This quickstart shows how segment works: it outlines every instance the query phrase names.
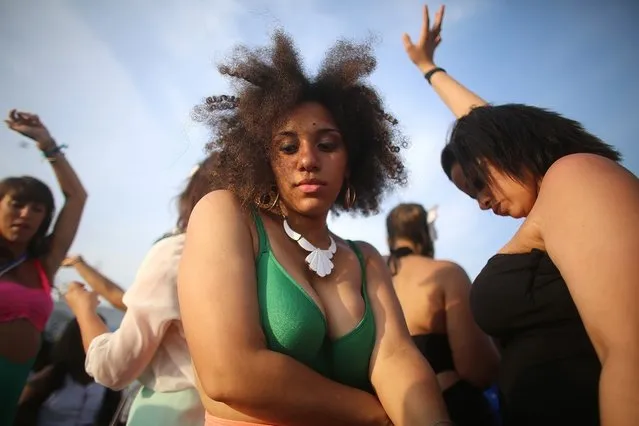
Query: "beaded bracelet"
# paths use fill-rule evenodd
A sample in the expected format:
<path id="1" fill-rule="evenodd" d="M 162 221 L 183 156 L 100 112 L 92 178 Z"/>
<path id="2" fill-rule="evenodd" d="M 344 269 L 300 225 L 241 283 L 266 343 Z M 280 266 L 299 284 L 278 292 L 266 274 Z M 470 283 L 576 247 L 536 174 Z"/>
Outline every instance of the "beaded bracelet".
<path id="1" fill-rule="evenodd" d="M 63 150 L 67 148 L 68 148 L 68 146 L 64 144 L 60 145 L 57 145 L 54 147 L 48 150 L 43 150 L 42 153 L 45 158 L 46 159 L 50 162 L 54 162 L 57 161 L 55 157 L 59 154 L 63 154 Z"/>

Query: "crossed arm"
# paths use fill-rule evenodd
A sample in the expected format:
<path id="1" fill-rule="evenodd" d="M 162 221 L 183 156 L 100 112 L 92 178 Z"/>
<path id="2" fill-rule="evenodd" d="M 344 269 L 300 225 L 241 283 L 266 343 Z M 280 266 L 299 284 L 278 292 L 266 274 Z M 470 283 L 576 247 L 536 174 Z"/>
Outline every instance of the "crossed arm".
<path id="1" fill-rule="evenodd" d="M 215 191 L 203 198 L 194 209 L 190 221 L 178 279 L 178 290 L 185 333 L 201 389 L 207 398 L 220 402 L 240 413 L 273 424 L 300 425 L 389 425 L 388 416 L 394 424 L 406 426 L 427 424 L 434 419 L 447 418 L 434 376 L 427 363 L 412 345 L 384 263 L 380 255 L 368 250 L 369 291 L 378 329 L 378 337 L 371 363 L 371 379 L 380 400 L 369 393 L 345 386 L 324 377 L 294 359 L 268 349 L 260 325 L 257 297 L 253 245 L 248 217 L 235 197 L 229 191 Z M 237 359 L 243 359 L 242 364 L 238 366 Z"/>

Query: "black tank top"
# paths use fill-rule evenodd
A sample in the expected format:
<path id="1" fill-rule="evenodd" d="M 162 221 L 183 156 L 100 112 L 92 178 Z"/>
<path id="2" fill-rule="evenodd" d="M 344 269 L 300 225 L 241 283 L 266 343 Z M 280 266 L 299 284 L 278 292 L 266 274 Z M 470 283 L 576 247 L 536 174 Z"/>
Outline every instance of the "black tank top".
<path id="1" fill-rule="evenodd" d="M 499 254 L 491 258 L 476 279 L 471 289 L 471 308 L 476 321 L 485 332 L 498 340 L 502 353 L 499 376 L 499 384 L 503 418 L 506 426 L 542 425 L 546 426 L 574 424 L 582 426 L 599 425 L 598 386 L 601 367 L 600 363 L 567 287 L 559 271 L 545 252 L 540 250 L 533 250 L 527 253 L 513 254 Z"/>
<path id="2" fill-rule="evenodd" d="M 416 346 L 429 363 L 436 374 L 445 371 L 455 371 L 455 368 L 451 350 L 447 334 L 441 333 L 431 333 L 429 334 L 413 335 L 412 338 Z"/>
<path id="3" fill-rule="evenodd" d="M 443 391 L 443 396 L 451 419 L 457 426 L 493 426 L 497 424 L 487 399 L 484 396 L 482 390 L 461 379 Z M 456 371 L 447 333 L 430 333 L 411 336 L 415 345 L 430 364 L 435 373 L 447 371 Z M 387 261 L 392 272 L 397 270 L 397 259 L 414 253 L 410 248 L 402 247 L 392 251 Z"/>
<path id="4" fill-rule="evenodd" d="M 454 361 L 447 334 L 443 333 L 430 333 L 428 334 L 413 335 L 412 338 L 416 346 L 428 361 L 436 374 L 445 371 L 455 371 Z M 406 256 L 415 254 L 411 248 L 407 247 L 401 247 L 392 250 L 388 260 L 389 266 L 396 260 Z M 396 270 L 396 265 L 392 265 L 391 270 Z"/>

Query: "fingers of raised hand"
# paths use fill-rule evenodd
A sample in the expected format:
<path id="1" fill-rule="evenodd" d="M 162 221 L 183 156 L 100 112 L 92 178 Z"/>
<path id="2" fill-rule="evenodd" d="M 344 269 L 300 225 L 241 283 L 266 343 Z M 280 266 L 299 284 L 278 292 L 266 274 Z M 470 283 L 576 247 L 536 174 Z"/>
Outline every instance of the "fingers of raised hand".
<path id="1" fill-rule="evenodd" d="M 423 22 L 420 35 L 420 44 L 425 44 L 428 40 L 432 40 L 436 43 L 435 39 L 439 36 L 441 30 L 445 8 L 442 4 L 435 15 L 435 19 L 434 23 L 432 27 L 430 25 L 430 21 L 429 10 L 426 4 L 423 9 Z"/>
<path id="2" fill-rule="evenodd" d="M 84 285 L 76 281 L 72 281 L 67 285 L 67 289 L 66 294 L 71 294 L 78 293 L 87 292 Z"/>
<path id="3" fill-rule="evenodd" d="M 33 127 L 38 127 L 42 125 L 38 116 L 34 114 L 23 112 L 18 112 L 18 115 L 20 122 L 26 125 Z"/>
<path id="4" fill-rule="evenodd" d="M 410 37 L 407 33 L 404 33 L 402 37 L 403 44 L 405 49 L 407 52 L 414 47 L 414 45 Z"/>
<path id="5" fill-rule="evenodd" d="M 80 257 L 78 255 L 74 255 L 72 256 L 67 256 L 61 263 L 61 265 L 66 267 L 70 266 L 74 266 L 75 264 L 79 262 Z"/>
<path id="6" fill-rule="evenodd" d="M 81 300 L 89 300 L 93 302 L 97 301 L 98 295 L 94 292 L 88 291 L 84 284 L 76 281 L 72 281 L 67 285 L 65 294 L 64 295 L 67 302 L 75 302 Z"/>
<path id="7" fill-rule="evenodd" d="M 12 128 L 19 126 L 41 127 L 42 125 L 38 115 L 25 112 L 17 111 L 16 109 L 12 109 L 9 113 L 8 119 L 4 121 Z"/>
<path id="8" fill-rule="evenodd" d="M 443 4 L 438 10 L 435 16 L 435 22 L 431 31 L 434 34 L 439 35 L 441 31 L 445 10 L 445 6 Z"/>
<path id="9" fill-rule="evenodd" d="M 423 5 L 423 21 L 419 39 L 420 44 L 424 44 L 428 38 L 430 30 L 430 25 L 429 10 L 427 5 Z"/>

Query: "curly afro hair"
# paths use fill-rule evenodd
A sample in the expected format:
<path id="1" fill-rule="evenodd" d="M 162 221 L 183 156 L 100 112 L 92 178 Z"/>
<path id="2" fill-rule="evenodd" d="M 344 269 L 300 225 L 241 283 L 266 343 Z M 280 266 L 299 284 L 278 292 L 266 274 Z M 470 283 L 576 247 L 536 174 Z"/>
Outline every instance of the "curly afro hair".
<path id="1" fill-rule="evenodd" d="M 290 111 L 303 102 L 318 102 L 328 109 L 341 132 L 348 152 L 349 184 L 356 197 L 354 204 L 349 206 L 346 199 L 347 185 L 344 186 L 332 208 L 335 213 L 346 210 L 368 214 L 378 212 L 382 196 L 393 186 L 406 184 L 406 175 L 399 151 L 407 146 L 407 141 L 396 128 L 397 120 L 385 112 L 380 97 L 373 88 L 363 80 L 375 70 L 376 62 L 370 41 L 361 44 L 341 39 L 328 51 L 317 75 L 312 78 L 306 75 L 299 55 L 290 37 L 281 31 L 275 31 L 272 46 L 253 49 L 243 46 L 237 47 L 228 62 L 218 67 L 220 73 L 233 79 L 235 96 L 219 96 L 209 97 L 193 111 L 194 120 L 206 123 L 212 130 L 212 140 L 207 146 L 207 150 L 219 152 L 219 166 L 215 178 L 239 197 L 245 205 L 254 203 L 260 206 L 272 201 L 275 180 L 270 164 L 272 130 Z"/>

